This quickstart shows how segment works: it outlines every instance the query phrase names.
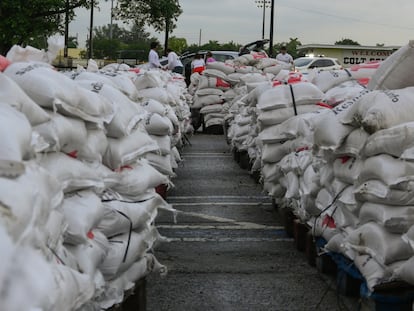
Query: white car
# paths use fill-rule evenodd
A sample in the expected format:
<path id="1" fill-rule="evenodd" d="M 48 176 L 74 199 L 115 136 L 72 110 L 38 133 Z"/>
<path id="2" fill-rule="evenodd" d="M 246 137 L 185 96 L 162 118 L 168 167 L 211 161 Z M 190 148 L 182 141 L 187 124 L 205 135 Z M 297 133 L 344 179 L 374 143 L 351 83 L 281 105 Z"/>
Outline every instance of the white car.
<path id="1" fill-rule="evenodd" d="M 301 73 L 306 74 L 312 69 L 323 70 L 336 70 L 343 69 L 343 67 L 336 58 L 322 57 L 301 57 L 294 60 L 294 70 Z"/>

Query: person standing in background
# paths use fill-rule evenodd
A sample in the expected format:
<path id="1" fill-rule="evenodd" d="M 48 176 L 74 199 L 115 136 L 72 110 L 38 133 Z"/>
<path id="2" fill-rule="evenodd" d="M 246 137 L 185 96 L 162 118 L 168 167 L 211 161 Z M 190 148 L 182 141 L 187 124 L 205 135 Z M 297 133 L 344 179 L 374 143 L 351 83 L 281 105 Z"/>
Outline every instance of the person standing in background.
<path id="1" fill-rule="evenodd" d="M 198 72 L 200 75 L 205 69 L 205 62 L 201 54 L 197 53 L 195 56 L 195 57 L 191 64 L 192 72 L 193 73 Z"/>
<path id="2" fill-rule="evenodd" d="M 212 53 L 209 51 L 206 53 L 206 63 L 209 63 L 217 61 L 213 58 L 213 57 Z"/>
<path id="3" fill-rule="evenodd" d="M 183 65 L 178 56 L 172 49 L 168 48 L 167 50 L 168 56 L 168 69 L 176 73 L 183 74 Z"/>
<path id="4" fill-rule="evenodd" d="M 154 69 L 157 68 L 162 69 L 162 65 L 160 64 L 158 52 L 156 50 L 158 46 L 158 43 L 156 42 L 151 42 L 150 47 L 151 48 L 149 54 L 148 59 L 149 63 L 149 67 L 150 69 Z"/>
<path id="5" fill-rule="evenodd" d="M 288 55 L 287 50 L 285 46 L 282 46 L 280 50 L 280 53 L 277 54 L 276 59 L 277 60 L 285 63 L 292 64 L 293 64 L 293 58 L 289 53 Z"/>

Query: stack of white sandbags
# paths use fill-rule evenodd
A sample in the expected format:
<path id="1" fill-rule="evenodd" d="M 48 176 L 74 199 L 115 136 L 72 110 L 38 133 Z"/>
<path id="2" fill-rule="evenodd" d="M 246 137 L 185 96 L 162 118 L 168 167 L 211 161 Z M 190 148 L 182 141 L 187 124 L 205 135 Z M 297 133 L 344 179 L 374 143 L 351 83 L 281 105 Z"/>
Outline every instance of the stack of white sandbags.
<path id="1" fill-rule="evenodd" d="M 325 188 L 321 190 L 319 197 L 320 206 L 325 208 L 319 219 L 315 221 L 314 234 L 324 236 L 328 241 L 326 250 L 342 253 L 350 258 L 364 276 L 371 291 L 376 285 L 397 278 L 413 284 L 412 263 L 413 263 L 412 234 L 409 229 L 414 224 L 412 216 L 413 211 L 411 194 L 412 164 L 411 148 L 413 144 L 411 132 L 414 115 L 411 105 L 414 94 L 414 88 L 398 74 L 403 75 L 410 61 L 411 49 L 409 44 L 381 64 L 377 71 L 371 78 L 377 90 L 365 90 L 351 100 L 345 101 L 334 109 L 332 114 L 319 123 L 315 131 L 314 139 L 322 157 L 326 163 L 325 169 L 331 176 L 326 179 Z M 378 90 L 383 86 L 392 85 L 395 89 Z M 328 185 L 336 185 L 335 189 L 329 188 Z"/>
<path id="2" fill-rule="evenodd" d="M 0 221 L 15 245 L 4 251 L 19 256 L 21 245 L 30 249 L 21 251 L 39 253 L 40 259 L 33 257 L 45 277 L 43 286 L 37 279 L 30 280 L 30 270 L 13 284 L 18 292 L 18 288 L 40 287 L 34 293 L 31 306 L 45 309 L 74 310 L 86 304 L 97 307 L 109 307 L 113 304 L 122 301 L 124 291 L 134 285 L 135 281 L 154 270 L 165 270 L 149 252 L 159 236 L 153 222 L 159 208 L 173 210 L 154 190 L 157 185 L 170 182 L 169 176 L 161 173 L 144 158 L 147 153 L 154 151 L 160 152 L 160 145 L 147 133 L 144 122 L 150 114 L 133 98 L 138 99 L 135 84 L 126 76 L 110 76 L 96 73 L 82 72 L 73 80 L 54 70 L 45 63 L 12 63 L 0 77 L 0 99 L 3 119 L 3 145 L 0 158 L 2 162 L 1 177 L 2 188 L 1 199 L 4 209 Z M 11 275 L 0 273 L 0 288 L 9 282 Z M 18 306 L 12 291 L 4 300 Z M 177 120 L 177 115 L 166 108 L 167 113 L 173 115 L 170 119 Z M 11 267 L 12 263 L 5 258 L 4 267 Z M 164 151 L 170 148 L 167 143 Z"/>

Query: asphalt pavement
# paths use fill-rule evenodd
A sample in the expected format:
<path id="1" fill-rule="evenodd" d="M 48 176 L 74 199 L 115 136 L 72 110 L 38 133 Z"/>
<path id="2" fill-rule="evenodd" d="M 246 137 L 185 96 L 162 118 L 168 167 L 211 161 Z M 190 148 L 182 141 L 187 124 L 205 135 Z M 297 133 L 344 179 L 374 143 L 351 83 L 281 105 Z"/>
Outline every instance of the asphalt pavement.
<path id="1" fill-rule="evenodd" d="M 222 135 L 197 134 L 190 138 L 191 146 L 187 145 L 182 151 L 183 161 L 176 171 L 177 176 L 173 181 L 175 187 L 169 191 L 167 199 L 178 211 L 177 222 L 173 222 L 170 214 L 160 213 L 155 221 L 160 233 L 169 240 L 160 244 L 155 251 L 156 258 L 169 269 L 168 275 L 163 278 L 154 273 L 147 277 L 147 311 L 216 311 L 297 310 L 370 310 L 356 298 L 350 298 L 337 294 L 336 279 L 332 276 L 323 274 L 308 264 L 304 254 L 296 249 L 293 241 L 284 230 L 278 210 L 273 206 L 271 200 L 262 190 L 261 185 L 256 183 L 246 170 L 241 169 L 234 160 L 229 146 Z"/>

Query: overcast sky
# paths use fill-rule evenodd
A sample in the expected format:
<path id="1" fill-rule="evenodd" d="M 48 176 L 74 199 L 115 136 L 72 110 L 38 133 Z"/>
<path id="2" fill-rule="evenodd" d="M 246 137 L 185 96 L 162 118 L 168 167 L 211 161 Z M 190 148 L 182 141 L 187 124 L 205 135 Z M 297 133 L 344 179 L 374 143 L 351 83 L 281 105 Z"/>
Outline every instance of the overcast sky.
<path id="1" fill-rule="evenodd" d="M 273 43 L 288 42 L 290 38 L 298 38 L 302 44 L 331 44 L 343 38 L 349 38 L 363 45 L 375 45 L 380 42 L 389 45 L 405 45 L 410 39 L 414 39 L 414 19 L 411 14 L 414 10 L 414 0 L 353 0 L 341 1 L 315 0 L 311 1 L 299 0 L 275 0 L 275 11 Z M 201 38 L 201 45 L 213 39 L 223 44 L 230 41 L 243 44 L 262 38 L 263 8 L 258 8 L 254 0 L 179 0 L 183 13 L 178 17 L 177 27 L 171 35 L 178 37 L 186 38 L 188 44 L 197 44 Z M 83 9 L 76 11 L 77 16 L 70 25 L 69 32 L 72 37 L 78 34 L 79 44 L 84 47 L 89 32 L 90 18 L 90 12 Z M 94 17 L 94 27 L 110 24 L 110 16 L 111 0 L 107 1 L 100 0 L 100 11 L 95 8 Z M 270 9 L 266 9 L 265 26 L 265 37 L 269 39 L 270 21 Z M 148 28 L 152 35 L 158 38 L 163 42 L 164 34 L 155 32 Z"/>

